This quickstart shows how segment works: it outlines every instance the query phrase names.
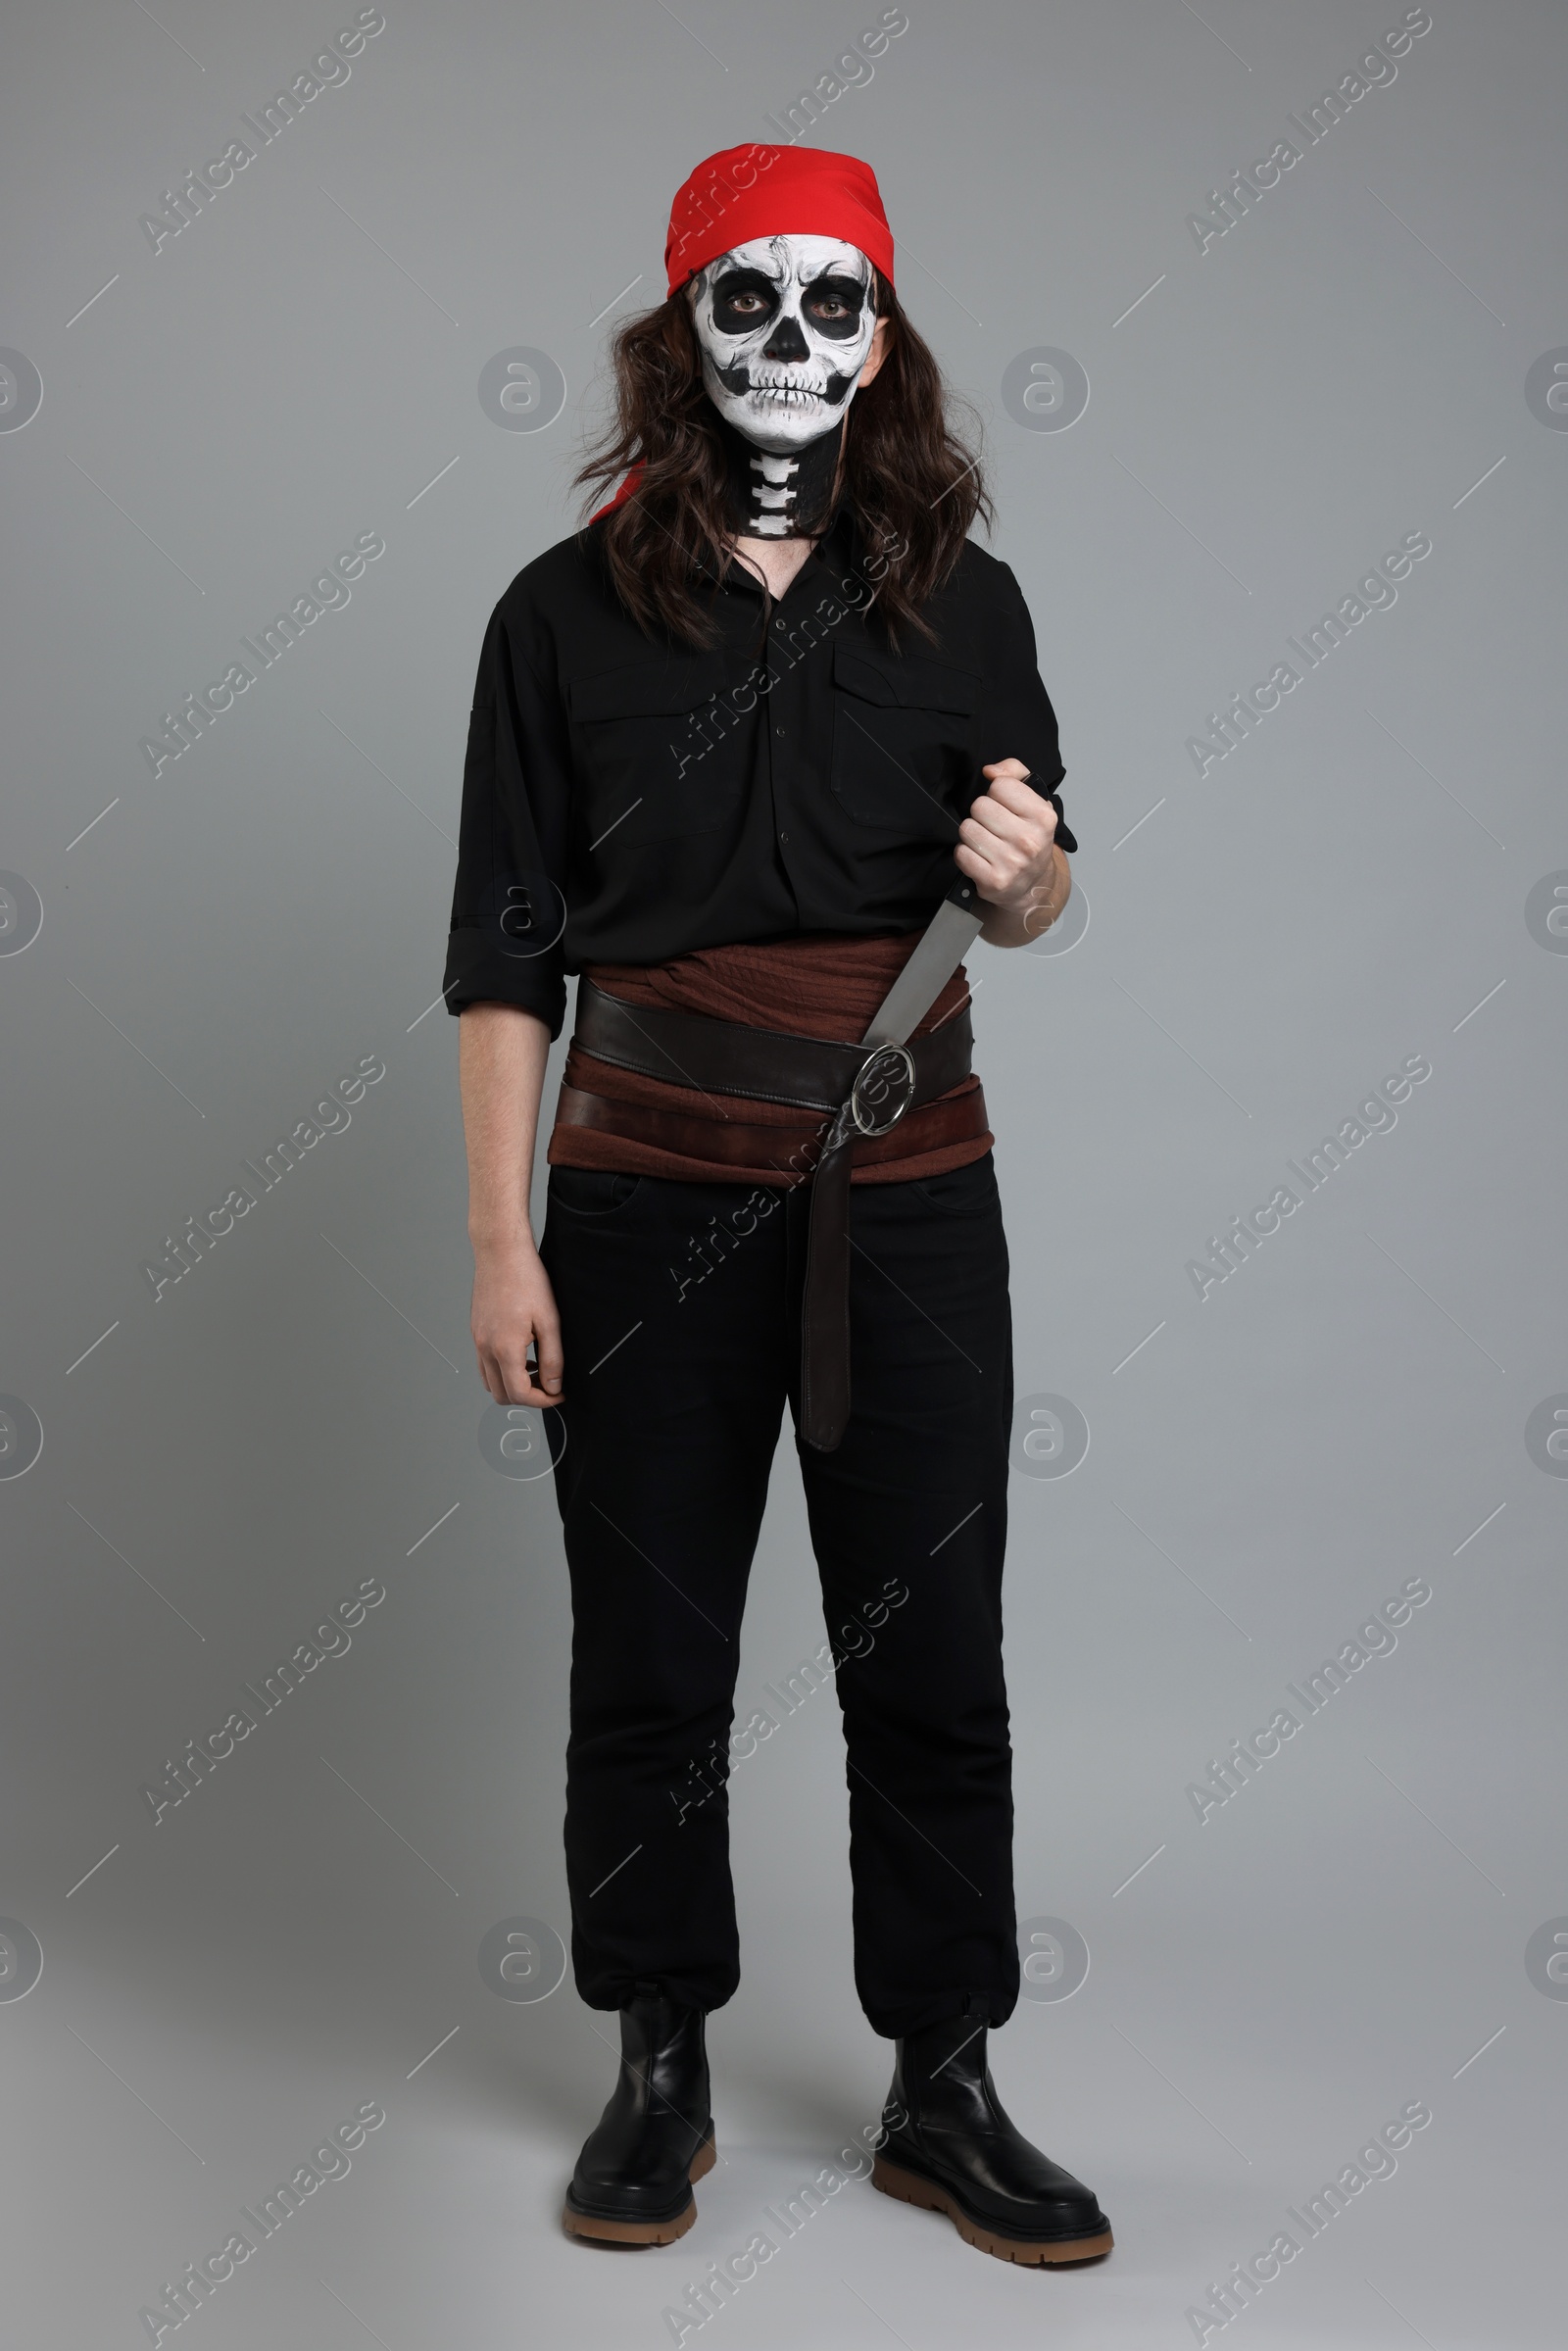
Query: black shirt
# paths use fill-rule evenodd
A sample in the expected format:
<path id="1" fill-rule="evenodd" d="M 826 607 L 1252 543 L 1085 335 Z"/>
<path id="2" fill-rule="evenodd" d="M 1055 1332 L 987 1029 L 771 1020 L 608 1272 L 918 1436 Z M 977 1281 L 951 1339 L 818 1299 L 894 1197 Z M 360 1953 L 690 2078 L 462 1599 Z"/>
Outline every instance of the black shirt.
<path id="1" fill-rule="evenodd" d="M 479 1000 L 513 1004 L 541 1016 L 556 1037 L 564 1021 L 565 976 L 597 961 L 653 965 L 694 949 L 810 933 L 886 936 L 922 928 L 955 877 L 952 851 L 971 801 L 987 788 L 980 766 L 1014 756 L 1061 814 L 1056 718 L 1038 670 L 1031 619 L 1012 570 L 972 543 L 925 610 L 936 643 L 902 632 L 897 653 L 889 649 L 874 605 L 878 561 L 843 514 L 768 614 L 760 583 L 737 563 L 710 597 L 716 643 L 705 653 L 646 636 L 614 598 L 594 527 L 549 550 L 519 573 L 494 609 L 479 661 L 465 772 L 458 867 L 444 993 L 453 1013 Z M 1062 820 L 1054 837 L 1065 851 L 1078 845 Z"/>

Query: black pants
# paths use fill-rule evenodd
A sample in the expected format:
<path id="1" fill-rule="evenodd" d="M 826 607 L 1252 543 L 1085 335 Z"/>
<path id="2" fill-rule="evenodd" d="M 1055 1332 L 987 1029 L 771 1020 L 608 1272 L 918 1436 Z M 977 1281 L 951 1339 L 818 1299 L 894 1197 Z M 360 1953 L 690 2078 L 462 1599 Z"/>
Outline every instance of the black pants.
<path id="1" fill-rule="evenodd" d="M 800 1316 L 810 1189 L 763 1190 L 552 1169 L 543 1253 L 564 1325 L 564 1448 L 555 1472 L 574 1606 L 565 1832 L 575 1983 L 588 2005 L 618 2008 L 641 1979 L 705 2011 L 728 2000 L 740 1977 L 728 1852 L 727 1771 L 761 1750 L 792 1702 L 780 1689 L 731 1737 L 741 1616 L 785 1399 L 799 1415 Z M 857 1991 L 874 2031 L 895 2037 L 978 2004 L 999 2025 L 1011 2013 L 1019 1987 L 1011 1873 L 1012 1809 L 1001 1602 L 1012 1379 L 1006 1250 L 991 1155 L 950 1176 L 855 1188 L 852 1208 L 852 1419 L 840 1448 L 828 1455 L 798 1445 L 830 1644 L 795 1686 L 802 1697 L 814 1671 L 835 1680 L 846 1734 Z"/>

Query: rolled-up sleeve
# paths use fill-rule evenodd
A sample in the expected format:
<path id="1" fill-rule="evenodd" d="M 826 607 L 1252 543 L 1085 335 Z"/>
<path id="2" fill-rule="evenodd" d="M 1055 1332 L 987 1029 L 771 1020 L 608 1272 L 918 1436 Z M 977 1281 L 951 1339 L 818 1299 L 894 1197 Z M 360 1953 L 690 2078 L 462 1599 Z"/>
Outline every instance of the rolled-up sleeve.
<path id="1" fill-rule="evenodd" d="M 504 598 L 490 618 L 478 663 L 464 775 L 458 859 L 443 993 L 451 1013 L 482 1000 L 514 1004 L 545 1020 L 553 1040 L 563 1028 L 566 1004 L 563 942 L 566 916 L 566 853 L 571 765 L 560 692 L 539 674 L 518 640 L 517 622 Z"/>
<path id="2" fill-rule="evenodd" d="M 1009 566 L 998 564 L 1001 578 L 985 683 L 984 716 L 987 745 L 981 756 L 987 764 L 1015 757 L 1030 770 L 1030 785 L 1053 803 L 1058 818 L 1054 841 L 1065 853 L 1077 850 L 1078 842 L 1066 820 L 1058 786 L 1066 772 L 1060 754 L 1055 712 L 1039 671 L 1033 623 L 1020 587 Z"/>

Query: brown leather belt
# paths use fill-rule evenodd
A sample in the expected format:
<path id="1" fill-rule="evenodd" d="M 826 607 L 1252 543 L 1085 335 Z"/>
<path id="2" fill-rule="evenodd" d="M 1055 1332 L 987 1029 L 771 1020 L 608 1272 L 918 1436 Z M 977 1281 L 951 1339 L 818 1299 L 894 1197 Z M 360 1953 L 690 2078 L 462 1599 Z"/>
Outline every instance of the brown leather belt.
<path id="1" fill-rule="evenodd" d="M 812 1182 L 802 1340 L 802 1438 L 818 1450 L 834 1449 L 849 1417 L 849 1208 L 851 1163 L 871 1163 L 986 1132 L 984 1096 L 978 1087 L 951 1102 L 941 1101 L 971 1072 L 972 1031 L 967 1005 L 934 1032 L 897 1048 L 832 1043 L 658 1007 L 634 1007 L 582 979 L 572 1044 L 601 1061 L 703 1094 L 776 1103 L 817 1113 L 813 1120 L 762 1125 L 730 1119 L 722 1109 L 709 1117 L 615 1101 L 563 1085 L 557 1122 L 612 1134 L 717 1165 L 773 1166 Z M 920 1133 L 895 1131 L 906 1113 L 914 1117 Z"/>

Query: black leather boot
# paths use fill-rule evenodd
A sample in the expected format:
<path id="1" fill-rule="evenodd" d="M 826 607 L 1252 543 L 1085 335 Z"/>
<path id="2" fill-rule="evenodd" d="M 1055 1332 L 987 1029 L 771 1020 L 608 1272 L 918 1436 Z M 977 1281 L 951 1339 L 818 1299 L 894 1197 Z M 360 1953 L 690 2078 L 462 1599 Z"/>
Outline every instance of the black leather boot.
<path id="1" fill-rule="evenodd" d="M 703 2012 L 672 2001 L 653 1984 L 637 1984 L 632 2001 L 620 2009 L 621 2066 L 615 2089 L 583 2147 L 565 2197 L 564 2221 L 566 2231 L 576 2237 L 623 2245 L 666 2244 L 683 2235 L 697 2218 L 691 2184 L 715 2163 Z"/>
<path id="2" fill-rule="evenodd" d="M 1093 2192 L 1033 2146 L 1014 2127 L 997 2099 L 986 2057 L 986 2020 L 969 2015 L 949 2019 L 897 2042 L 895 2072 L 883 2122 L 886 2135 L 873 2161 L 872 2183 L 888 2195 L 950 2215 L 967 2242 L 1001 2259 L 1027 2265 L 1084 2262 L 1110 2252 L 1111 2229 Z"/>

